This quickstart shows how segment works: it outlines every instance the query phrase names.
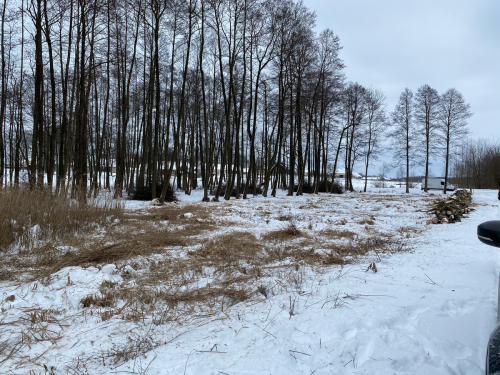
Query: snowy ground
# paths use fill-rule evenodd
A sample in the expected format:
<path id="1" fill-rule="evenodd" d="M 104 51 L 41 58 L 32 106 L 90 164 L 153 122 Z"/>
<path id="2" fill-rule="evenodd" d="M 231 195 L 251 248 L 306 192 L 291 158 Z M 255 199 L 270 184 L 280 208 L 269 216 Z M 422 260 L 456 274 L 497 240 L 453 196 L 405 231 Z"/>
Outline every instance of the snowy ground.
<path id="1" fill-rule="evenodd" d="M 153 316 L 145 316 L 142 321 L 125 320 L 117 315 L 103 319 L 105 309 L 83 308 L 80 302 L 83 297 L 98 290 L 104 281 L 119 283 L 125 282 L 123 265 L 109 265 L 85 268 L 75 267 L 62 269 L 46 283 L 0 283 L 0 345 L 16 343 L 9 358 L 0 364 L 0 374 L 26 374 L 30 368 L 44 374 L 44 364 L 55 373 L 92 374 L 309 374 L 483 374 L 487 340 L 496 322 L 496 299 L 500 259 L 498 251 L 477 241 L 476 228 L 480 222 L 500 218 L 499 202 L 495 191 L 477 190 L 473 196 L 476 209 L 469 218 L 458 224 L 425 226 L 427 204 L 433 197 L 413 188 L 410 195 L 402 194 L 402 189 L 373 189 L 368 193 L 295 197 L 255 198 L 217 203 L 220 216 L 255 235 L 259 240 L 270 231 L 283 228 L 283 217 L 293 218 L 299 230 L 308 234 L 309 241 L 320 247 L 322 233 L 329 228 L 355 232 L 362 238 L 393 235 L 405 244 L 405 250 L 377 254 L 372 252 L 352 264 L 315 267 L 300 264 L 293 283 L 288 282 L 291 274 L 271 273 L 267 276 L 268 296 L 257 293 L 245 302 L 232 304 L 210 314 L 183 316 L 174 322 L 160 322 Z M 200 287 L 214 282 L 213 272 L 202 269 L 195 284 Z M 145 203 L 127 201 L 127 209 L 145 213 L 157 209 Z M 190 197 L 179 194 L 180 205 L 200 204 L 201 193 L 195 190 Z M 128 310 L 127 301 L 120 301 L 116 307 L 120 312 Z M 366 271 L 373 261 L 379 272 Z M 235 228 L 222 226 L 216 232 L 231 231 Z M 185 257 L 186 253 L 176 251 L 173 256 Z"/>

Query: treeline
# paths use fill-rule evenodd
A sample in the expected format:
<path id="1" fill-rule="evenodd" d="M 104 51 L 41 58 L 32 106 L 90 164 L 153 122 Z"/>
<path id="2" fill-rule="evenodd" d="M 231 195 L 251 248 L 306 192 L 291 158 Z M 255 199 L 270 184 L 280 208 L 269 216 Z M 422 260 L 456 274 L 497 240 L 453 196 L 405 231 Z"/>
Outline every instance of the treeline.
<path id="1" fill-rule="evenodd" d="M 369 166 L 381 151 L 385 134 L 393 137 L 396 160 L 408 166 L 406 175 L 424 144 L 426 164 L 437 148 L 450 151 L 464 128 L 470 112 L 460 93 L 453 89 L 435 99 L 432 89 L 426 85 L 420 89 L 414 105 L 411 92 L 406 89 L 393 115 L 387 115 L 384 93 L 376 89 L 345 81 L 339 38 L 330 29 L 315 34 L 315 15 L 301 1 L 289 0 L 24 0 L 12 1 L 2 0 L 1 16 L 0 176 L 2 184 L 19 184 L 26 169 L 30 186 L 56 185 L 56 192 L 68 192 L 82 200 L 101 189 L 114 189 L 115 197 L 134 192 L 163 199 L 171 182 L 188 194 L 202 182 L 206 201 L 210 191 L 217 197 L 244 196 L 260 192 L 275 196 L 277 187 L 288 189 L 288 194 L 302 194 L 304 186 L 315 192 L 333 190 L 334 171 L 341 166 L 345 168 L 345 188 L 352 190 L 352 172 L 355 165 L 363 164 L 367 175 Z M 451 115 L 458 106 L 463 112 L 459 122 Z M 431 101 L 428 109 L 425 99 L 427 92 Z"/>
<path id="2" fill-rule="evenodd" d="M 499 187 L 500 181 L 500 142 L 497 140 L 487 140 L 481 139 L 479 140 L 471 140 L 464 142 L 457 153 L 453 172 L 454 176 L 454 182 L 460 187 L 470 189 L 495 189 Z"/>

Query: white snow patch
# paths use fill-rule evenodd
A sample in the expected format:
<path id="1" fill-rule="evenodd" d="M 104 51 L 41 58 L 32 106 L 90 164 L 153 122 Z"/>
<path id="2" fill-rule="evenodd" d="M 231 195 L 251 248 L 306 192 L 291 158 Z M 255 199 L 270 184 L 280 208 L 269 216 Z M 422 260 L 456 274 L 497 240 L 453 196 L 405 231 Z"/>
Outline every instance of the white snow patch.
<path id="1" fill-rule="evenodd" d="M 135 373 L 162 374 L 274 374 L 368 374 L 372 375 L 403 374 L 483 374 L 487 340 L 495 324 L 500 255 L 499 251 L 478 242 L 475 229 L 480 222 L 500 218 L 496 190 L 476 190 L 473 199 L 479 205 L 469 218 L 457 224 L 424 227 L 425 218 L 406 202 L 420 202 L 422 198 L 432 196 L 415 189 L 400 199 L 385 199 L 403 192 L 405 188 L 371 189 L 369 193 L 353 193 L 325 199 L 326 195 L 290 197 L 279 190 L 276 198 L 253 197 L 246 201 L 221 203 L 232 207 L 231 221 L 250 223 L 257 238 L 267 231 L 283 228 L 285 224 L 278 216 L 291 214 L 302 229 L 311 221 L 317 229 L 328 228 L 354 230 L 354 223 L 375 213 L 377 229 L 385 233 L 394 233 L 410 226 L 420 226 L 425 232 L 408 238 L 414 251 L 387 255 L 372 254 L 361 264 L 323 269 L 320 273 L 308 272 L 300 289 L 284 291 L 275 281 L 268 295 L 229 307 L 211 316 L 186 319 L 183 324 L 159 323 L 149 316 L 138 322 L 123 319 L 119 315 L 101 320 L 102 309 L 93 309 L 93 315 L 85 313 L 80 302 L 85 296 L 98 294 L 102 282 L 125 283 L 113 263 L 99 268 L 67 267 L 52 275 L 50 279 L 27 283 L 0 282 L 0 342 L 14 342 L 31 332 L 30 314 L 43 309 L 52 319 L 41 322 L 49 339 L 29 342 L 21 347 L 23 355 L 35 358 L 43 354 L 39 362 L 62 373 L 79 358 L 86 364 L 88 373 L 97 374 Z M 140 346 L 150 348 L 146 354 L 116 367 L 113 363 L 118 351 Z M 216 269 L 205 269 L 197 282 L 197 287 L 208 286 Z M 328 206 L 328 214 L 321 218 L 313 217 L 307 205 Z M 200 201 L 204 191 L 196 190 L 188 196 L 179 195 L 180 203 Z M 0 373 L 26 373 L 25 369 L 17 371 L 12 360 L 0 364 Z M 147 208 L 146 202 L 125 201 L 126 209 Z M 377 263 L 378 273 L 365 272 L 372 261 Z M 359 207 L 362 216 L 353 216 L 351 207 Z M 186 257 L 186 250 L 173 250 L 172 254 Z M 380 201 L 366 200 L 367 195 L 380 195 Z M 121 272 L 136 272 L 131 265 L 126 265 Z M 256 213 L 269 210 L 266 220 Z M 119 301 L 116 308 L 123 308 L 128 301 Z M 369 236 L 369 228 L 358 236 Z M 340 219 L 347 219 L 343 225 L 339 224 Z M 13 302 L 6 298 L 15 295 Z"/>

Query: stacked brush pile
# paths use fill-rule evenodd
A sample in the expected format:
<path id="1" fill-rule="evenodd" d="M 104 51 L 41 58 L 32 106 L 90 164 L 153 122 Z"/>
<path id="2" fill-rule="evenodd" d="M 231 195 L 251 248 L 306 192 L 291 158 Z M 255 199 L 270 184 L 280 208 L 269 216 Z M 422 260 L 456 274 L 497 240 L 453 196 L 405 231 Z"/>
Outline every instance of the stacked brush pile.
<path id="1" fill-rule="evenodd" d="M 444 224 L 460 222 L 462 218 L 466 217 L 465 215 L 469 214 L 474 209 L 470 207 L 472 203 L 472 193 L 466 190 L 457 190 L 452 196 L 441 198 L 433 202 L 430 209 L 427 212 L 434 214 L 433 218 L 427 221 L 427 225 L 432 224 Z"/>

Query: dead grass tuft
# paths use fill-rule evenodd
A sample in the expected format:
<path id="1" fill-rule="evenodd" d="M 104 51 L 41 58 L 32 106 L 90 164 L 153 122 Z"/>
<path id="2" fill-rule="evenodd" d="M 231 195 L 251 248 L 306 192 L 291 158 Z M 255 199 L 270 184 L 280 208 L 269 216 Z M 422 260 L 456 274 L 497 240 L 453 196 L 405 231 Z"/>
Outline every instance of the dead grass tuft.
<path id="1" fill-rule="evenodd" d="M 326 265 L 339 265 L 343 266 L 347 264 L 351 263 L 351 259 L 347 259 L 343 256 L 334 251 L 330 251 L 324 258 L 323 263 Z"/>
<path id="2" fill-rule="evenodd" d="M 357 222 L 358 224 L 363 225 L 367 224 L 368 225 L 374 225 L 374 218 L 365 218 Z"/>
<path id="3" fill-rule="evenodd" d="M 397 229 L 397 231 L 402 237 L 407 238 L 409 238 L 413 235 L 411 234 L 416 234 L 420 232 L 420 231 L 418 228 L 410 226 L 402 226 Z"/>
<path id="4" fill-rule="evenodd" d="M 355 239 L 357 235 L 355 233 L 348 230 L 340 230 L 327 228 L 321 231 L 320 234 L 325 237 L 329 239 L 346 239 L 351 240 Z"/>
<path id="5" fill-rule="evenodd" d="M 306 237 L 306 235 L 297 228 L 296 224 L 292 221 L 290 221 L 287 226 L 282 229 L 280 229 L 266 233 L 263 237 L 264 240 L 270 242 L 280 242 L 289 240 L 301 237 Z"/>
<path id="6" fill-rule="evenodd" d="M 257 287 L 257 292 L 258 292 L 266 298 L 268 297 L 268 292 L 269 294 L 268 287 L 262 284 Z"/>
<path id="7" fill-rule="evenodd" d="M 163 313 L 156 317 L 156 325 L 164 324 L 170 321 L 178 320 L 182 316 L 186 314 L 205 312 L 219 311 L 236 304 L 247 300 L 255 294 L 249 287 L 239 286 L 230 286 L 222 284 L 204 286 L 199 288 L 161 287 L 141 283 L 140 285 L 134 288 L 126 288 L 119 291 L 120 299 L 130 300 L 134 301 L 128 310 L 121 315 L 125 319 L 135 321 L 143 320 L 147 316 L 159 311 Z"/>
<path id="8" fill-rule="evenodd" d="M 89 295 L 81 299 L 80 302 L 84 308 L 93 307 L 91 306 L 98 307 L 110 307 L 114 305 L 115 301 L 115 295 L 110 291 L 109 291 L 104 294 L 99 295 L 97 294 L 93 295 Z"/>
<path id="9" fill-rule="evenodd" d="M 290 214 L 287 214 L 283 215 L 279 215 L 277 218 L 278 221 L 291 221 L 293 219 L 291 215 Z"/>

